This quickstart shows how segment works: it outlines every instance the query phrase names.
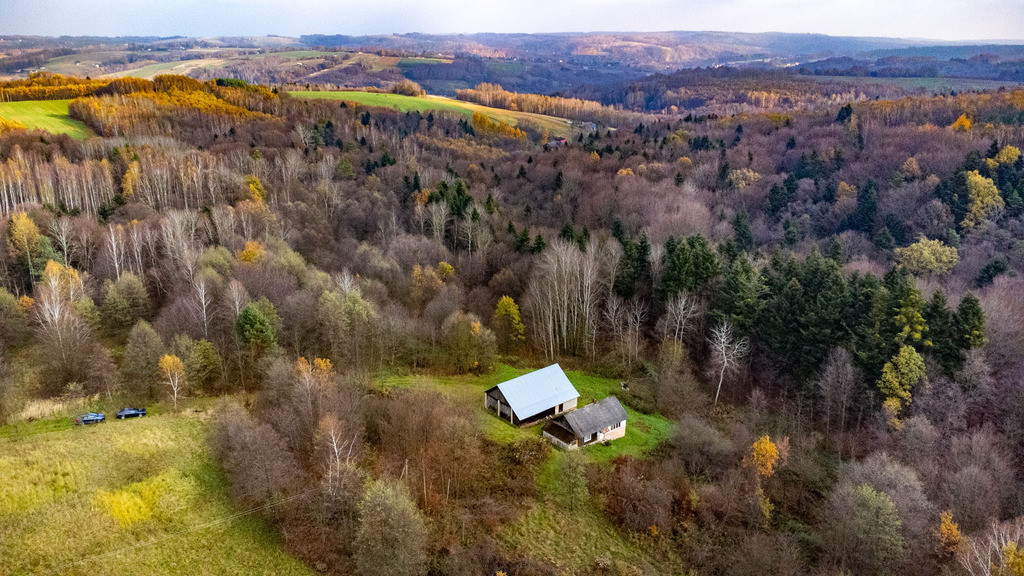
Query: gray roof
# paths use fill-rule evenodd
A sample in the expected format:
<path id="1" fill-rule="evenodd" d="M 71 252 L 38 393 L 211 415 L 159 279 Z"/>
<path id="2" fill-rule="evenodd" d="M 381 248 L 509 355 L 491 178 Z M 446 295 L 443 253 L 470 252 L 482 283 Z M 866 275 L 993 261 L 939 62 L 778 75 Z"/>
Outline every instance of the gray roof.
<path id="1" fill-rule="evenodd" d="M 578 393 L 557 363 L 547 367 L 496 385 L 518 418 L 522 420 L 530 417 L 563 403 L 579 397 Z"/>
<path id="2" fill-rule="evenodd" d="M 613 396 L 609 396 L 599 402 L 579 408 L 564 415 L 565 420 L 574 433 L 580 438 L 584 438 L 627 419 L 627 414 L 624 408 L 617 398 Z"/>

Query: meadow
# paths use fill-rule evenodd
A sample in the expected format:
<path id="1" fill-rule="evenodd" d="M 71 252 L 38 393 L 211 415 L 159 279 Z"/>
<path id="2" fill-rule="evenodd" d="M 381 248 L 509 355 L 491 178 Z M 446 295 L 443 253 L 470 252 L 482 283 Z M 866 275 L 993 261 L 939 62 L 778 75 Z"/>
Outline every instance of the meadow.
<path id="1" fill-rule="evenodd" d="M 227 61 L 219 58 L 205 58 L 191 60 L 156 63 L 136 68 L 105 74 L 100 78 L 113 78 L 134 77 L 152 79 L 159 75 L 166 74 L 175 74 L 186 75 L 190 72 L 199 68 L 212 69 L 221 68 Z"/>
<path id="2" fill-rule="evenodd" d="M 58 134 L 67 134 L 74 138 L 85 138 L 93 133 L 81 122 L 70 118 L 68 111 L 69 100 L 47 100 L 38 101 L 0 102 L 0 118 L 20 122 L 30 129 L 46 130 Z"/>
<path id="3" fill-rule="evenodd" d="M 571 132 L 571 125 L 568 120 L 551 116 L 500 109 L 433 95 L 421 96 L 409 96 L 397 94 L 357 91 L 293 91 L 288 94 L 298 98 L 341 100 L 369 106 L 386 107 L 402 112 L 447 112 L 469 118 L 475 113 L 484 114 L 493 120 L 500 121 L 516 127 L 521 123 L 529 124 L 542 130 L 547 129 L 551 135 L 568 136 Z"/>
<path id="4" fill-rule="evenodd" d="M 114 412 L 107 402 L 95 397 L 89 407 L 67 406 L 60 414 L 0 427 L 0 559 L 5 574 L 118 574 L 127 569 L 146 574 L 170 574 L 202 564 L 204 573 L 311 574 L 306 567 L 283 552 L 279 536 L 257 515 L 237 510 L 228 499 L 226 481 L 210 453 L 206 439 L 212 402 L 193 401 L 192 410 L 176 413 L 156 404 L 145 418 L 81 427 L 73 426 L 72 412 L 96 409 Z M 508 549 L 531 554 L 570 569 L 586 568 L 597 555 L 638 565 L 653 565 L 653 560 L 605 517 L 593 500 L 569 501 L 558 482 L 564 451 L 553 449 L 538 479 L 539 498 L 523 516 L 496 535 Z M 482 391 L 531 370 L 500 364 L 494 372 L 482 375 L 448 376 L 409 375 L 380 377 L 375 384 L 384 392 L 419 388 L 439 391 L 457 403 L 475 409 L 483 432 L 498 443 L 540 435 L 542 424 L 518 428 L 483 409 Z M 644 415 L 627 407 L 629 418 L 626 436 L 606 446 L 596 444 L 580 452 L 586 460 L 603 465 L 619 454 L 642 455 L 670 435 L 673 425 L 661 415 Z M 568 376 L 581 395 L 581 406 L 621 390 L 618 381 L 567 369 Z"/>
<path id="5" fill-rule="evenodd" d="M 657 571 L 658 562 L 642 547 L 629 538 L 604 515 L 593 498 L 578 500 L 564 492 L 561 480 L 561 466 L 568 452 L 553 449 L 538 476 L 538 498 L 524 514 L 497 534 L 498 540 L 511 550 L 538 557 L 570 573 L 592 569 L 595 558 L 601 557 Z M 394 376 L 381 379 L 378 384 L 386 390 L 412 388 L 439 391 L 455 402 L 474 408 L 484 434 L 497 442 L 509 442 L 528 437 L 539 437 L 544 423 L 517 428 L 483 408 L 483 392 L 496 384 L 529 372 L 534 369 L 499 364 L 493 373 L 476 376 Z M 594 444 L 579 451 L 584 460 L 600 466 L 608 466 L 610 461 L 620 455 L 643 456 L 672 435 L 673 423 L 660 414 L 643 414 L 626 406 L 628 418 L 625 436 L 606 445 Z M 599 377 L 582 371 L 566 370 L 566 375 L 580 394 L 579 407 L 622 392 L 619 380 Z"/>
<path id="6" fill-rule="evenodd" d="M 0 571 L 4 574 L 142 574 L 221 573 L 301 575 L 313 573 L 301 563 L 285 554 L 275 531 L 255 514 L 242 514 L 229 501 L 226 481 L 207 448 L 207 412 L 157 415 L 84 427 L 73 427 L 69 416 L 21 425 L 13 435 L 11 427 L 0 428 L 0 553 Z"/>

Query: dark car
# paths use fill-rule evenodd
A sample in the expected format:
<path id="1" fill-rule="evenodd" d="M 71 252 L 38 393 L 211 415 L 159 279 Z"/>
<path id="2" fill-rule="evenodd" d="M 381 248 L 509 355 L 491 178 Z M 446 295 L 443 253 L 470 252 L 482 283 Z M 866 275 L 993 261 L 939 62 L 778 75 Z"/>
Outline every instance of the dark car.
<path id="1" fill-rule="evenodd" d="M 75 424 L 78 425 L 97 424 L 105 421 L 105 415 L 102 413 L 87 413 L 79 416 L 75 418 Z"/>
<path id="2" fill-rule="evenodd" d="M 116 416 L 119 419 L 121 419 L 145 416 L 147 412 L 145 408 L 137 408 L 127 407 L 117 411 Z"/>

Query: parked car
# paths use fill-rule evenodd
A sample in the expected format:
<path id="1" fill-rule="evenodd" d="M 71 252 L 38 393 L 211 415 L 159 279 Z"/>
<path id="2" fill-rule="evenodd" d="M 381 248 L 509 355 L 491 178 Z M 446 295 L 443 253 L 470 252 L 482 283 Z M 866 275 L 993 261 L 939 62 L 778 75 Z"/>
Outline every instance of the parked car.
<path id="1" fill-rule="evenodd" d="M 127 407 L 117 411 L 116 416 L 119 419 L 121 419 L 145 416 L 147 412 L 145 408 L 139 408 Z"/>
<path id="2" fill-rule="evenodd" d="M 105 422 L 105 414 L 101 413 L 86 413 L 75 418 L 75 424 L 79 425 L 96 424 Z"/>

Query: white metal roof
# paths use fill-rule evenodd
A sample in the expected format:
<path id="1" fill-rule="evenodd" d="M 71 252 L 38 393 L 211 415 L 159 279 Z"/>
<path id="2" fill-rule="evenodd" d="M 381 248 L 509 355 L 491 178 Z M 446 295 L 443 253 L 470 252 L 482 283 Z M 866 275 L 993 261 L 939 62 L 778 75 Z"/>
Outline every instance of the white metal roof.
<path id="1" fill-rule="evenodd" d="M 549 366 L 496 385 L 520 421 L 580 396 L 558 364 L 554 364 Z"/>

